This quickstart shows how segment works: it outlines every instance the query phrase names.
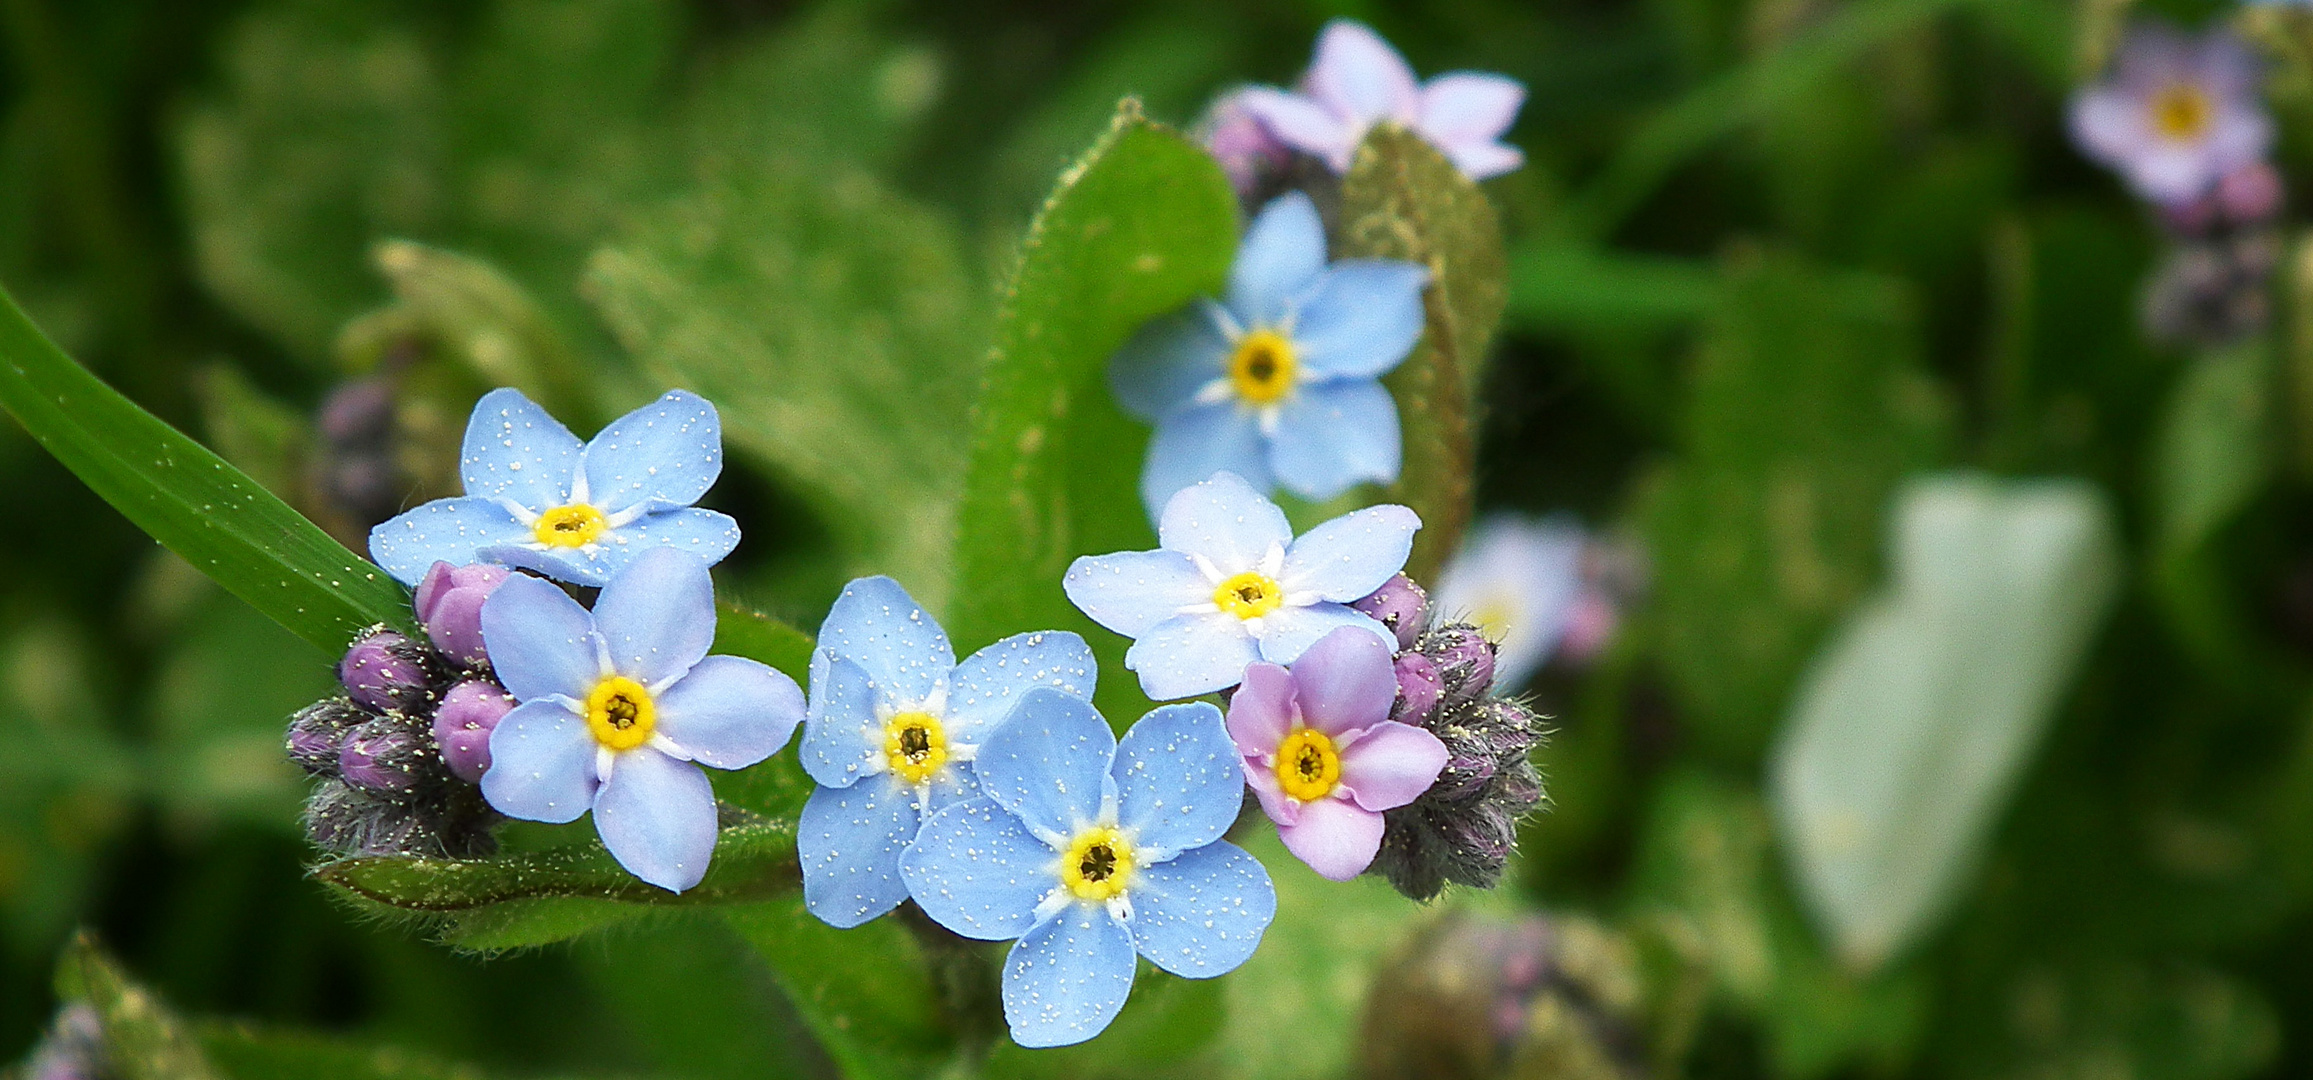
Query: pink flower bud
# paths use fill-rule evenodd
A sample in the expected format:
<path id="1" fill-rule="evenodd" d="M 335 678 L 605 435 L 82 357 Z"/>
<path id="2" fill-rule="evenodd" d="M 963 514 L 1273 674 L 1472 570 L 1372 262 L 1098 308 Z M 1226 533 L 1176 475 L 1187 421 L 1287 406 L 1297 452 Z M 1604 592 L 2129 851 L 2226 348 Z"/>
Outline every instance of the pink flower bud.
<path id="1" fill-rule="evenodd" d="M 514 698 L 496 684 L 485 680 L 475 679 L 459 683 L 447 692 L 434 719 L 433 732 L 443 760 L 455 775 L 469 782 L 478 783 L 491 764 L 489 741 L 496 725 L 515 704 Z"/>
<path id="2" fill-rule="evenodd" d="M 339 670 L 340 681 L 354 701 L 374 709 L 384 710 L 406 706 L 413 694 L 423 694 L 427 681 L 423 668 L 416 660 L 405 636 L 389 629 L 368 635 L 356 642 L 342 658 Z"/>
<path id="3" fill-rule="evenodd" d="M 1395 634 L 1399 650 L 1411 649 L 1426 626 L 1428 607 L 1427 593 L 1402 572 L 1394 575 L 1372 594 L 1353 602 L 1349 606 L 1377 620 Z"/>
<path id="4" fill-rule="evenodd" d="M 488 660 L 480 628 L 480 611 L 484 600 L 511 575 L 504 566 L 480 564 L 454 568 L 446 562 L 435 562 L 420 582 L 414 596 L 415 611 L 436 648 L 455 660 L 470 665 L 480 665 Z"/>
<path id="5" fill-rule="evenodd" d="M 2227 219 L 2237 225 L 2262 223 L 2280 215 L 2284 198 L 2283 181 L 2277 170 L 2269 162 L 2257 161 L 2226 174 L 2217 184 L 2215 199 Z"/>

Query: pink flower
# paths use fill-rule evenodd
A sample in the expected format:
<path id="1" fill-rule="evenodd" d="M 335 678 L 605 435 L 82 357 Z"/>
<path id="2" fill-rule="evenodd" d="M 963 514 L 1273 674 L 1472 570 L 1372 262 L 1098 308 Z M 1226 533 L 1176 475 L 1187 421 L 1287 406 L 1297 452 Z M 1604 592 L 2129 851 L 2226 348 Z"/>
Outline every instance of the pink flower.
<path id="1" fill-rule="evenodd" d="M 1323 876 L 1340 882 L 1357 876 L 1375 859 L 1384 829 L 1383 812 L 1412 803 L 1434 783 L 1448 757 L 1443 743 L 1428 731 L 1388 719 L 1398 688 L 1390 650 L 1378 637 L 1357 628 L 1334 630 L 1308 648 L 1290 669 L 1261 661 L 1249 665 L 1227 713 L 1227 728 L 1242 758 L 1245 776 L 1289 851 Z"/>
<path id="2" fill-rule="evenodd" d="M 1268 86 L 1244 90 L 1240 102 L 1286 145 L 1324 159 L 1337 172 L 1346 172 L 1356 149 L 1372 126 L 1385 120 L 1406 127 L 1432 143 L 1469 177 L 1477 180 L 1512 171 L 1524 163 L 1521 151 L 1500 141 L 1522 105 L 1526 91 L 1521 83 L 1498 74 L 1451 72 L 1420 83 L 1402 55 L 1368 27 L 1351 20 L 1332 20 L 1321 33 L 1314 58 L 1297 94 Z"/>
<path id="3" fill-rule="evenodd" d="M 2240 39 L 2223 30 L 2192 38 L 2154 22 L 2132 28 L 2120 49 L 2110 76 L 2076 93 L 2067 118 L 2075 142 L 2087 156 L 2118 171 L 2138 195 L 2160 206 L 2186 202 L 2208 195 L 2224 176 L 2261 160 L 2273 142 L 2273 124 L 2259 100 L 2262 69 L 2258 59 Z"/>

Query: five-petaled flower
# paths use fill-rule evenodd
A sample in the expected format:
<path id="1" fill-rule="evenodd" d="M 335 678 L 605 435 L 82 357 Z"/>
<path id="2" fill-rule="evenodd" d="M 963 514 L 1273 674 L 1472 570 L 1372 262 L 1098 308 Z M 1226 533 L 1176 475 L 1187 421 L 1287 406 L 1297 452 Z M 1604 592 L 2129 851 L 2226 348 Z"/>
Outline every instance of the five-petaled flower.
<path id="1" fill-rule="evenodd" d="M 1206 298 L 1148 324 L 1112 358 L 1111 386 L 1126 409 L 1157 426 L 1140 479 L 1142 496 L 1153 517 L 1174 493 L 1221 470 L 1235 472 L 1266 492 L 1277 483 L 1308 499 L 1329 499 L 1361 480 L 1392 482 L 1401 468 L 1401 433 L 1395 403 L 1378 378 L 1402 362 L 1423 333 L 1425 269 L 1411 262 L 1363 259 L 1327 263 L 1324 227 L 1310 198 L 1296 191 L 1271 202 L 1251 225 L 1235 257 L 1225 303 Z"/>
<path id="2" fill-rule="evenodd" d="M 801 812 L 797 842 L 808 909 L 835 927 L 856 926 L 895 908 L 909 894 L 900 874 L 900 854 L 915 838 L 923 820 L 945 807 L 980 793 L 971 765 L 981 745 L 1026 691 L 1040 686 L 1088 700 L 1095 686 L 1096 664 L 1087 644 L 1076 634 L 1058 631 L 1019 634 L 994 643 L 958 664 L 944 630 L 893 580 L 880 576 L 856 580 L 846 587 L 824 621 L 812 660 L 808 714 L 800 754 L 806 770 L 819 785 Z"/>
<path id="3" fill-rule="evenodd" d="M 1305 651 L 1290 669 L 1267 663 L 1251 664 L 1229 706 L 1226 725 L 1242 757 L 1244 775 L 1288 850 L 1323 876 L 1338 881 L 1355 877 L 1371 864 L 1383 838 L 1384 812 L 1413 802 L 1435 782 L 1448 757 L 1442 741 L 1426 730 L 1389 719 L 1398 688 L 1390 647 L 1371 635 L 1345 627 L 1332 632 Z"/>
<path id="4" fill-rule="evenodd" d="M 1099 1033 L 1119 1012 L 1134 980 L 1136 952 L 1167 972 L 1196 979 L 1225 974 L 1249 958 L 1275 913 L 1275 890 L 1258 860 L 1220 838 L 1239 813 L 1244 782 L 1220 712 L 1206 702 L 1161 707 L 1145 715 L 1118 744 L 1101 715 L 1087 702 L 1041 687 L 1024 694 L 1010 717 L 982 745 L 976 766 L 984 795 L 947 807 L 931 819 L 900 861 L 911 894 L 927 915 L 958 934 L 984 940 L 1018 939 L 1004 963 L 1001 1001 L 1014 1041 L 1025 1047 L 1078 1043 Z"/>
<path id="5" fill-rule="evenodd" d="M 760 762 L 784 746 L 804 715 L 803 695 L 790 677 L 753 660 L 709 654 L 716 622 L 712 583 L 705 562 L 686 552 L 660 547 L 636 557 L 604 587 L 591 613 L 547 581 L 518 574 L 494 590 L 482 608 L 482 632 L 498 678 L 520 704 L 499 720 L 489 739 L 490 765 L 480 784 L 489 805 L 512 817 L 562 824 L 592 810 L 603 844 L 622 866 L 646 882 L 680 893 L 702 880 L 717 836 L 717 811 L 710 783 L 699 765 L 735 770 Z"/>
<path id="6" fill-rule="evenodd" d="M 1336 173 L 1347 172 L 1357 148 L 1373 125 L 1390 121 L 1414 131 L 1436 147 L 1468 177 L 1482 179 L 1515 170 L 1523 163 L 1522 151 L 1501 141 L 1524 101 L 1525 89 L 1518 81 L 1495 74 L 1453 71 L 1420 83 L 1402 55 L 1366 25 L 1341 18 L 1322 30 L 1313 60 L 1297 94 L 1266 86 L 1247 91 L 1242 103 L 1288 146 L 1324 159 Z"/>
<path id="7" fill-rule="evenodd" d="M 1327 521 L 1296 539 L 1282 511 L 1239 477 L 1225 471 L 1176 494 L 1164 508 L 1159 527 L 1160 550 L 1078 558 L 1062 583 L 1068 598 L 1096 622 L 1136 641 L 1126 655 L 1126 667 L 1138 673 L 1144 692 L 1158 700 L 1185 698 L 1234 686 L 1252 662 L 1291 663 L 1320 638 L 1340 627 L 1355 627 L 1393 644 L 1394 634 L 1371 617 L 1346 605 L 1375 591 L 1404 565 L 1421 522 L 1412 510 L 1395 504 L 1370 507 Z"/>
<path id="8" fill-rule="evenodd" d="M 2138 195 L 2157 204 L 2177 204 L 2209 194 L 2223 178 L 2262 159 L 2273 139 L 2273 124 L 2258 100 L 2261 66 L 2246 44 L 2224 29 L 2194 39 L 2154 22 L 2133 27 L 2120 48 L 2111 77 L 2077 93 L 2068 112 L 2072 134 L 2084 153 L 2121 173 Z"/>
<path id="9" fill-rule="evenodd" d="M 1569 520 L 1532 521 L 1504 514 L 1486 519 L 1470 532 L 1441 573 L 1432 605 L 1443 615 L 1473 624 L 1500 647 L 1494 661 L 1494 684 L 1509 690 L 1521 686 L 1567 638 L 1592 648 L 1616 618 L 1613 599 L 1588 579 L 1583 564 L 1591 542 L 1587 532 Z"/>
<path id="10" fill-rule="evenodd" d="M 720 420 L 711 403 L 680 389 L 621 417 L 583 446 L 569 430 L 513 388 L 500 388 L 481 397 L 469 419 L 460 460 L 465 496 L 432 501 L 378 525 L 370 535 L 371 555 L 388 573 L 406 584 L 416 584 L 433 564 L 503 563 L 583 586 L 602 586 L 641 553 L 661 546 L 685 550 L 711 565 L 730 553 L 740 534 L 731 517 L 691 506 L 718 478 L 722 463 Z"/>

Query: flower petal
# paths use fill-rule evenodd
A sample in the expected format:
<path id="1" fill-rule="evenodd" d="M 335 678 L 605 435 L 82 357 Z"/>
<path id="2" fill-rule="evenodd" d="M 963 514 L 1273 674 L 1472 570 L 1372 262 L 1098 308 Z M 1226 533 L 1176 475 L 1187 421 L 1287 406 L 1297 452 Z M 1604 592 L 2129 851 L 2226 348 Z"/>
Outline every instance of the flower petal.
<path id="1" fill-rule="evenodd" d="M 1455 147 L 1446 153 L 1450 161 L 1465 175 L 1474 180 L 1481 180 L 1514 171 L 1523 165 L 1525 158 L 1522 150 L 1504 143 L 1494 142 L 1479 144 L 1467 144 Z"/>
<path id="2" fill-rule="evenodd" d="M 712 580 L 705 563 L 687 552 L 659 547 L 641 553 L 603 588 L 593 610 L 596 628 L 606 642 L 613 669 L 650 687 L 680 676 L 705 657 L 713 639 L 716 621 Z"/>
<path id="3" fill-rule="evenodd" d="M 1273 754 L 1291 729 L 1296 713 L 1295 679 L 1284 668 L 1275 664 L 1256 662 L 1244 668 L 1242 683 L 1229 702 L 1226 723 L 1233 742 L 1241 754 L 1247 756 Z"/>
<path id="4" fill-rule="evenodd" d="M 1493 682 L 1501 689 L 1516 689 L 1551 655 L 1568 629 L 1585 590 L 1581 562 L 1588 538 L 1579 526 L 1560 521 L 1527 522 L 1506 514 L 1480 521 L 1442 571 L 1432 599 L 1432 609 L 1460 618 L 1483 612 L 1489 621 L 1482 629 L 1498 643 Z"/>
<path id="5" fill-rule="evenodd" d="M 1414 72 L 1395 48 L 1364 24 L 1346 18 L 1330 21 L 1321 32 L 1312 66 L 1305 77 L 1310 95 L 1319 103 L 1339 113 L 1367 120 L 1393 119 L 1402 122 L 1414 120 L 1421 96 Z"/>
<path id="6" fill-rule="evenodd" d="M 1493 73 L 1455 72 L 1432 77 L 1419 91 L 1419 110 L 1414 126 L 1429 142 L 1450 153 L 1459 147 L 1490 144 L 1508 131 L 1525 99 L 1527 91 L 1519 81 Z"/>
<path id="7" fill-rule="evenodd" d="M 482 635 L 498 679 L 518 700 L 526 702 L 556 694 L 582 700 L 605 673 L 601 670 L 592 616 L 560 588 L 535 577 L 517 574 L 493 591 L 482 607 Z"/>
<path id="8" fill-rule="evenodd" d="M 800 763 L 817 784 L 832 787 L 850 786 L 881 751 L 881 726 L 876 716 L 874 686 L 866 670 L 854 661 L 821 651 L 815 652 L 805 730 L 799 751 Z"/>
<path id="9" fill-rule="evenodd" d="M 957 934 L 980 940 L 1001 940 L 1022 936 L 1034 926 L 1036 906 L 1059 884 L 1054 848 L 1030 833 L 1019 819 L 985 796 L 951 805 L 930 818 L 898 861 L 908 894 L 935 921 Z"/>
<path id="10" fill-rule="evenodd" d="M 1405 806 L 1424 794 L 1435 782 L 1449 755 L 1441 740 L 1429 731 L 1400 722 L 1386 721 L 1371 728 L 1340 752 L 1340 783 L 1349 789 L 1356 804 L 1364 810 L 1379 812 Z"/>
<path id="11" fill-rule="evenodd" d="M 595 824 L 605 846 L 621 866 L 644 881 L 679 894 L 698 884 L 705 874 L 717 838 L 717 813 L 711 785 L 699 765 L 671 757 L 645 746 L 620 753 L 609 779 L 598 791 L 594 806 Z"/>
<path id="12" fill-rule="evenodd" d="M 588 484 L 588 502 L 612 514 L 641 504 L 659 510 L 690 506 L 700 498 L 718 478 L 723 463 L 720 421 L 715 406 L 697 395 L 677 389 L 619 418 L 596 435 L 584 448 L 583 465 Z"/>
<path id="13" fill-rule="evenodd" d="M 1188 851 L 1170 862 L 1138 868 L 1130 893 L 1134 914 L 1129 926 L 1139 953 L 1164 970 L 1187 978 L 1210 978 L 1233 970 L 1251 957 L 1277 910 L 1274 887 L 1259 861 L 1231 843 L 1218 842 Z"/>
<path id="14" fill-rule="evenodd" d="M 1318 603 L 1303 607 L 1284 607 L 1265 617 L 1263 631 L 1259 641 L 1260 658 L 1271 663 L 1291 665 L 1300 659 L 1306 650 L 1329 633 L 1343 627 L 1354 627 L 1372 634 L 1386 643 L 1394 644 L 1394 634 L 1376 620 L 1343 605 L 1328 603 Z"/>
<path id="15" fill-rule="evenodd" d="M 710 566 L 719 562 L 735 548 L 741 535 L 735 521 L 722 513 L 694 508 L 682 508 L 647 514 L 631 522 L 607 530 L 599 541 L 577 548 L 501 545 L 478 552 L 485 558 L 534 571 L 573 584 L 599 587 L 607 584 L 634 559 L 651 550 L 670 548 L 692 554 Z M 520 540 L 530 540 L 526 530 Z"/>
<path id="16" fill-rule="evenodd" d="M 980 747 L 973 767 L 984 793 L 1048 843 L 1074 834 L 1080 827 L 1097 819 L 1111 788 L 1109 769 L 1117 743 L 1108 725 L 1091 703 L 1050 688 L 1038 687 L 1024 693 L 1008 719 L 1001 723 Z"/>
<path id="17" fill-rule="evenodd" d="M 1078 634 L 1064 631 L 1040 631 L 1009 636 L 974 653 L 954 669 L 945 723 L 948 740 L 975 746 L 1008 715 L 1021 694 L 1036 686 L 1048 686 L 1074 697 L 1090 700 L 1097 676 L 1097 664 L 1088 645 Z"/>
<path id="18" fill-rule="evenodd" d="M 1159 524 L 1160 547 L 1207 559 L 1225 576 L 1255 568 L 1274 546 L 1291 545 L 1294 536 L 1283 512 L 1242 476 L 1221 472 L 1180 491 L 1166 505 Z"/>
<path id="19" fill-rule="evenodd" d="M 1334 738 L 1366 729 L 1387 720 L 1397 693 L 1392 648 L 1371 634 L 1349 627 L 1334 629 L 1303 652 L 1291 671 L 1304 724 Z"/>
<path id="20" fill-rule="evenodd" d="M 1240 683 L 1247 665 L 1262 657 L 1260 648 L 1237 617 L 1217 613 L 1177 616 L 1154 627 L 1126 652 L 1125 667 L 1138 673 L 1143 690 L 1153 701 L 1177 700 L 1223 689 Z"/>
<path id="21" fill-rule="evenodd" d="M 465 495 L 507 501 L 536 512 L 570 503 L 572 481 L 577 477 L 583 452 L 580 440 L 553 417 L 514 388 L 498 388 L 482 396 L 473 408 L 463 439 L 460 468 Z"/>
<path id="22" fill-rule="evenodd" d="M 1281 826 L 1297 822 L 1302 802 L 1284 794 L 1273 768 L 1263 768 L 1255 762 L 1248 761 L 1243 764 L 1246 779 L 1265 815 L 1273 822 Z"/>
<path id="23" fill-rule="evenodd" d="M 1395 403 L 1388 391 L 1372 378 L 1304 385 L 1282 405 L 1268 449 L 1271 468 L 1284 487 L 1309 500 L 1325 500 L 1340 494 L 1362 480 L 1386 484 L 1397 479 L 1401 465 L 1402 437 Z"/>
<path id="24" fill-rule="evenodd" d="M 1323 222 L 1311 198 L 1295 190 L 1270 201 L 1253 220 L 1239 246 L 1230 273 L 1227 307 L 1245 329 L 1281 327 L 1290 309 L 1289 301 L 1306 291 L 1326 268 L 1326 242 Z"/>
<path id="25" fill-rule="evenodd" d="M 1160 420 L 1149 445 L 1140 481 L 1140 494 L 1152 517 L 1158 517 L 1176 493 L 1222 472 L 1238 475 L 1264 491 L 1272 485 L 1268 453 L 1257 413 L 1234 400 L 1184 404 Z"/>
<path id="26" fill-rule="evenodd" d="M 1376 378 L 1400 365 L 1420 338 L 1424 328 L 1423 292 L 1429 272 L 1419 264 L 1395 260 L 1361 259 L 1334 263 L 1299 304 L 1293 337 L 1296 358 L 1305 366 L 1308 378 Z"/>
<path id="27" fill-rule="evenodd" d="M 1405 506 L 1386 504 L 1363 509 L 1329 520 L 1299 537 L 1287 551 L 1280 580 L 1289 593 L 1310 591 L 1331 602 L 1346 603 L 1368 596 L 1402 568 L 1410 552 L 1414 533 L 1422 526 L 1418 515 Z"/>
<path id="28" fill-rule="evenodd" d="M 866 670 L 885 706 L 904 707 L 921 703 L 946 681 L 955 665 L 954 653 L 944 630 L 896 581 L 883 575 L 852 580 L 833 604 L 819 631 L 818 646 L 835 656 L 852 660 Z"/>
<path id="29" fill-rule="evenodd" d="M 474 496 L 430 501 L 372 528 L 369 538 L 370 557 L 391 576 L 407 585 L 417 585 L 436 560 L 458 565 L 491 561 L 481 553 L 498 546 L 529 541 L 533 533 L 494 500 Z"/>
<path id="30" fill-rule="evenodd" d="M 1346 172 L 1357 145 L 1368 127 L 1364 122 L 1339 115 L 1310 98 L 1269 87 L 1252 87 L 1245 91 L 1241 100 L 1246 110 L 1283 143 L 1299 151 L 1324 159 L 1336 173 Z"/>
<path id="31" fill-rule="evenodd" d="M 1217 323 L 1208 299 L 1146 323 L 1111 359 L 1108 371 L 1111 386 L 1124 410 L 1145 421 L 1153 422 L 1196 395 L 1210 381 L 1223 377 L 1231 344 Z"/>
<path id="32" fill-rule="evenodd" d="M 1130 991 L 1136 967 L 1132 935 L 1101 906 L 1076 902 L 1023 936 L 1008 953 L 1003 970 L 1002 1000 L 1012 1039 L 1021 1047 L 1038 1048 L 1075 1044 L 1094 1037 L 1116 1017 Z"/>
<path id="33" fill-rule="evenodd" d="M 762 761 L 783 748 L 804 716 L 803 694 L 790 677 L 756 661 L 734 656 L 707 656 L 656 699 L 658 730 L 698 761 L 719 769 L 742 769 Z"/>
<path id="34" fill-rule="evenodd" d="M 557 701 L 535 701 L 517 706 L 502 717 L 489 736 L 491 765 L 479 784 L 486 801 L 498 811 L 514 818 L 564 824 L 584 814 L 592 803 L 597 789 L 595 759 L 597 746 L 583 719 Z"/>
<path id="35" fill-rule="evenodd" d="M 1111 773 L 1118 789 L 1119 826 L 1132 832 L 1144 863 L 1157 863 L 1216 841 L 1234 822 L 1242 806 L 1245 781 L 1240 757 L 1218 708 L 1208 702 L 1159 706 L 1133 725 L 1119 743 Z"/>
<path id="36" fill-rule="evenodd" d="M 913 793 L 889 772 L 865 778 L 847 788 L 823 787 L 814 790 L 801 812 L 797 827 L 797 848 L 808 911 L 839 929 L 857 926 L 896 908 L 910 893 L 900 873 L 900 857 L 918 833 L 922 818 Z"/>
<path id="37" fill-rule="evenodd" d="M 1335 881 L 1348 881 L 1364 871 L 1376 856 L 1383 832 L 1383 815 L 1360 808 L 1344 798 L 1328 797 L 1301 804 L 1298 821 L 1290 825 L 1279 823 L 1277 832 L 1288 850 L 1322 876 Z"/>
<path id="38" fill-rule="evenodd" d="M 1079 557 L 1071 565 L 1062 583 L 1069 600 L 1099 625 L 1127 637 L 1139 637 L 1159 623 L 1175 616 L 1183 606 L 1210 602 L 1214 586 L 1199 572 L 1188 555 L 1175 551 L 1159 550 Z"/>

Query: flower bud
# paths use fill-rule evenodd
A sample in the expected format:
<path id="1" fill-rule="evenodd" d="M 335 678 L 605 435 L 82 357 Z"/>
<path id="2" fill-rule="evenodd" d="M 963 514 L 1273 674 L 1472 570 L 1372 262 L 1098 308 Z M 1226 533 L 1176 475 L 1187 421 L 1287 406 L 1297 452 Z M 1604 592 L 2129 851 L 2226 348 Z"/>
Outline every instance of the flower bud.
<path id="1" fill-rule="evenodd" d="M 1447 764 L 1432 787 L 1411 804 L 1385 813 L 1383 842 L 1369 872 L 1386 877 L 1401 893 L 1418 900 L 1432 899 L 1449 882 L 1488 888 L 1498 881 L 1514 844 L 1518 822 L 1540 802 L 1543 788 L 1529 755 L 1542 737 L 1542 727 L 1532 712 L 1515 700 L 1480 696 L 1474 699 L 1447 699 L 1414 722 L 1437 736 L 1447 751 Z M 1459 638 L 1450 643 L 1462 649 Z"/>
<path id="2" fill-rule="evenodd" d="M 2229 172 L 2217 183 L 2215 201 L 2228 221 L 2236 225 L 2252 225 L 2265 223 L 2279 215 L 2284 200 L 2284 189 L 2280 174 L 2269 162 L 2258 161 Z"/>
<path id="3" fill-rule="evenodd" d="M 293 715 L 285 739 L 285 748 L 290 759 L 310 774 L 322 776 L 337 776 L 339 754 L 346 731 L 374 716 L 343 698 L 331 698 L 310 705 Z"/>
<path id="4" fill-rule="evenodd" d="M 511 575 L 504 566 L 481 564 L 453 568 L 448 562 L 435 562 L 421 581 L 414 594 L 414 609 L 434 646 L 455 661 L 474 667 L 489 660 L 481 633 L 480 612 L 484 600 Z"/>
<path id="5" fill-rule="evenodd" d="M 380 717 L 351 730 L 339 754 L 339 773 L 349 785 L 372 794 L 393 795 L 415 788 L 417 781 L 416 755 L 421 751 L 420 740 L 402 723 L 392 718 Z"/>
<path id="6" fill-rule="evenodd" d="M 1292 151 L 1243 105 L 1244 90 L 1228 92 L 1214 101 L 1196 129 L 1207 150 L 1220 163 L 1240 198 L 1253 198 L 1264 184 L 1291 163 Z"/>
<path id="7" fill-rule="evenodd" d="M 1448 704 L 1459 704 L 1481 698 L 1492 688 L 1496 647 L 1477 627 L 1467 623 L 1451 623 L 1422 634 L 1418 647 L 1420 652 L 1432 658 L 1441 677 L 1443 701 Z"/>
<path id="8" fill-rule="evenodd" d="M 452 773 L 470 783 L 478 783 L 491 764 L 489 741 L 492 732 L 500 720 L 515 704 L 514 699 L 496 683 L 478 678 L 459 683 L 447 692 L 434 718 L 432 730 L 442 758 Z"/>
<path id="9" fill-rule="evenodd" d="M 340 681 L 354 701 L 378 710 L 414 708 L 425 701 L 429 682 L 421 654 L 403 634 L 389 630 L 380 630 L 363 637 L 350 648 L 341 661 L 339 669 Z"/>
<path id="10" fill-rule="evenodd" d="M 1443 692 L 1442 679 L 1434 661 L 1419 652 L 1408 652 L 1397 657 L 1394 664 L 1399 693 L 1391 713 L 1391 719 L 1416 725 L 1435 708 Z"/>
<path id="11" fill-rule="evenodd" d="M 1373 593 L 1350 604 L 1352 608 L 1376 619 L 1396 635 L 1398 650 L 1411 649 L 1427 626 L 1428 600 L 1426 592 L 1402 572 L 1394 575 Z"/>

